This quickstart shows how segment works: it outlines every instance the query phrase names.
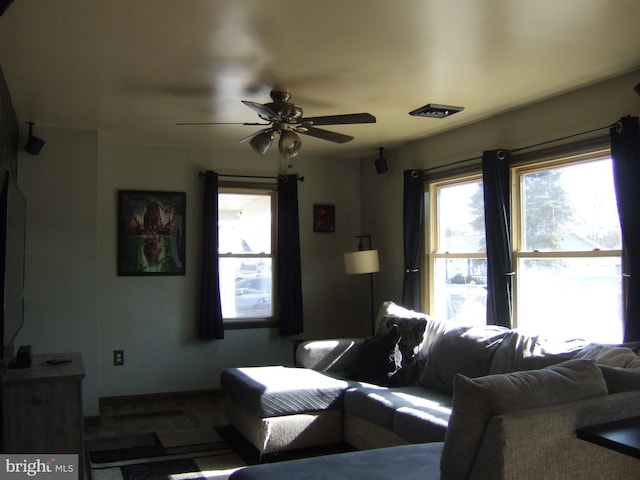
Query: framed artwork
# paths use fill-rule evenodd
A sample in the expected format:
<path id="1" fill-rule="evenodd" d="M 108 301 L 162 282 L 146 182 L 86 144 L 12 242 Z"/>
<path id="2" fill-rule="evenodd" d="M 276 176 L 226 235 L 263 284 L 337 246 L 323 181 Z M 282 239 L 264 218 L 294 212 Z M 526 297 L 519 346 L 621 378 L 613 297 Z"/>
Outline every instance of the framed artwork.
<path id="1" fill-rule="evenodd" d="M 121 190 L 118 194 L 118 237 L 117 270 L 119 276 L 164 275 L 185 275 L 186 192 L 136 191 Z"/>
<path id="2" fill-rule="evenodd" d="M 317 233 L 335 233 L 335 205 L 321 205 L 317 204 L 313 206 L 313 231 Z"/>

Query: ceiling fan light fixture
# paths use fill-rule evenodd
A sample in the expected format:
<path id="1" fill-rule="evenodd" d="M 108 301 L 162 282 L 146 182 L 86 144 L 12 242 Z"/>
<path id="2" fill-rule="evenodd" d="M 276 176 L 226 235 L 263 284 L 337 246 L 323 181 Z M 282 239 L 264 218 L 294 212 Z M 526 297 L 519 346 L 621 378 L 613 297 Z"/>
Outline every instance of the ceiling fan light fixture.
<path id="1" fill-rule="evenodd" d="M 257 135 L 251 139 L 249 143 L 253 150 L 260 155 L 264 155 L 269 149 L 272 144 L 274 138 L 274 134 L 272 130 L 266 130 Z"/>
<path id="2" fill-rule="evenodd" d="M 419 108 L 409 112 L 409 115 L 414 116 L 433 118 L 441 119 L 447 117 L 464 110 L 464 107 L 447 105 L 437 104 L 432 103 Z"/>
<path id="3" fill-rule="evenodd" d="M 289 130 L 283 130 L 280 134 L 279 147 L 280 153 L 287 156 L 287 158 L 292 158 L 298 155 L 301 149 L 302 145 L 300 138 L 297 134 Z"/>

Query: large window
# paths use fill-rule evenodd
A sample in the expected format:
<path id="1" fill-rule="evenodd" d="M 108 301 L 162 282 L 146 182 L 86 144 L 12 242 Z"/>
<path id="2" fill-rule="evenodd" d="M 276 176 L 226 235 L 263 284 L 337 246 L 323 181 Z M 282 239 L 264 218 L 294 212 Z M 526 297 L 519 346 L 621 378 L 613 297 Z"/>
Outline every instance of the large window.
<path id="1" fill-rule="evenodd" d="M 219 250 L 220 290 L 223 318 L 227 321 L 270 318 L 274 316 L 274 286 L 273 267 L 275 263 L 274 253 L 275 223 L 272 218 L 275 207 L 275 191 L 263 188 L 238 188 L 220 187 L 219 192 Z"/>
<path id="2" fill-rule="evenodd" d="M 611 160 L 607 154 L 584 159 L 559 161 L 519 168 L 513 171 L 514 226 L 515 310 L 515 325 L 522 331 L 542 334 L 548 337 L 568 338 L 576 336 L 599 342 L 620 342 L 622 338 L 622 302 L 621 235 L 615 199 Z"/>
<path id="3" fill-rule="evenodd" d="M 514 283 L 514 326 L 525 333 L 539 334 L 552 339 L 582 338 L 602 342 L 621 342 L 623 337 L 622 258 L 621 236 L 613 184 L 611 159 L 608 150 L 582 155 L 551 159 L 514 167 L 511 173 L 511 213 Z M 428 311 L 434 316 L 469 324 L 482 324 L 486 322 L 486 259 L 483 209 L 482 176 L 468 177 L 428 184 L 430 203 L 428 229 Z"/>
<path id="4" fill-rule="evenodd" d="M 482 181 L 480 177 L 476 176 L 452 182 L 433 183 L 429 186 L 431 227 L 430 246 L 430 302 L 432 315 L 437 317 L 469 324 L 484 324 L 486 317 L 486 256 Z"/>

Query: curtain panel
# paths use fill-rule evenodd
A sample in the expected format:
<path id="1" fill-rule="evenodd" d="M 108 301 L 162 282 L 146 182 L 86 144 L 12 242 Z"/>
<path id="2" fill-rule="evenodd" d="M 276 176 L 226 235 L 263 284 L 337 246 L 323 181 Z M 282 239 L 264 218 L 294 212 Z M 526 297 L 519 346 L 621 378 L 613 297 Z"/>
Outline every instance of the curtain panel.
<path id="1" fill-rule="evenodd" d="M 402 293 L 402 303 L 404 307 L 417 311 L 421 311 L 421 275 L 420 271 L 422 235 L 424 223 L 424 173 L 420 170 L 404 170 L 403 208 L 403 232 L 404 266 Z"/>
<path id="2" fill-rule="evenodd" d="M 503 326 L 508 328 L 512 328 L 513 294 L 512 257 L 511 238 L 509 192 L 510 187 L 509 152 L 505 150 L 493 150 L 483 152 L 482 161 L 487 259 L 487 324 Z"/>
<path id="3" fill-rule="evenodd" d="M 199 339 L 224 339 L 224 329 L 220 297 L 218 246 L 218 173 L 211 171 L 206 171 L 204 177 L 204 187 L 202 257 L 201 288 L 199 322 Z"/>
<path id="4" fill-rule="evenodd" d="M 627 116 L 622 118 L 610 129 L 611 151 L 613 166 L 614 184 L 624 247 L 626 288 L 624 320 L 624 342 L 640 341 L 640 216 L 638 209 L 640 202 L 640 134 L 639 121 L 638 117 Z"/>
<path id="5" fill-rule="evenodd" d="M 279 176 L 278 183 L 278 201 L 277 212 L 278 216 L 277 249 L 277 282 L 279 323 L 279 330 L 282 335 L 295 335 L 303 332 L 303 312 L 299 229 L 297 175 Z"/>

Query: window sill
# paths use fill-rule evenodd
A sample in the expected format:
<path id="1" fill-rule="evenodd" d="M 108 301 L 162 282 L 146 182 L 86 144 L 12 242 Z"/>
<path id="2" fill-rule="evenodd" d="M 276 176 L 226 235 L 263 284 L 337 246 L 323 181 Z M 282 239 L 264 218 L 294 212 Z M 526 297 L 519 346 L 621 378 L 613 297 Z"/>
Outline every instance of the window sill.
<path id="1" fill-rule="evenodd" d="M 244 319 L 224 320 L 224 330 L 232 330 L 264 328 L 274 328 L 278 326 L 278 323 L 276 319 L 271 318 L 269 319 Z"/>

